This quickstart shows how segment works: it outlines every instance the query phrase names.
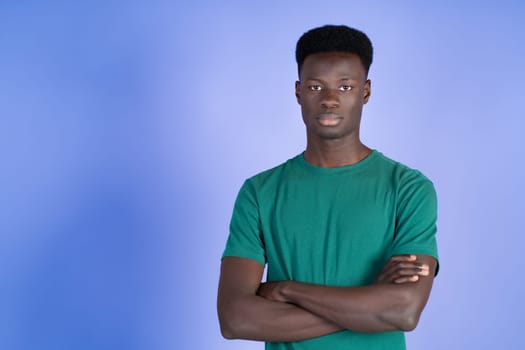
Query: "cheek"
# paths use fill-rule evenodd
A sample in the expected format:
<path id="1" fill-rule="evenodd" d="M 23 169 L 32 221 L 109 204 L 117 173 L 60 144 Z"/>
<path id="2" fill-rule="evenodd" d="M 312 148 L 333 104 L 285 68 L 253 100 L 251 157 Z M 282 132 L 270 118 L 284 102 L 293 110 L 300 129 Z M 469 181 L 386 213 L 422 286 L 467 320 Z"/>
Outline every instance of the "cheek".
<path id="1" fill-rule="evenodd" d="M 306 123 L 310 120 L 315 117 L 319 110 L 316 106 L 311 103 L 311 101 L 306 102 L 308 103 L 302 103 L 301 106 L 301 112 L 302 118 Z"/>
<path id="2" fill-rule="evenodd" d="M 360 108 L 362 105 L 362 101 L 363 101 L 360 94 L 355 94 L 351 96 L 349 96 L 345 99 L 341 101 L 343 105 L 344 105 L 348 108 L 354 109 L 356 108 Z"/>
<path id="3" fill-rule="evenodd" d="M 312 106 L 316 106 L 320 105 L 323 99 L 323 98 L 322 94 L 316 93 L 318 94 L 312 93 L 309 94 L 303 96 L 307 97 L 304 99 L 308 105 Z"/>
<path id="4" fill-rule="evenodd" d="M 310 110 L 316 106 L 317 105 L 317 101 L 311 97 L 304 98 L 304 94 L 302 99 L 301 97 L 300 103 L 302 107 L 303 110 Z"/>

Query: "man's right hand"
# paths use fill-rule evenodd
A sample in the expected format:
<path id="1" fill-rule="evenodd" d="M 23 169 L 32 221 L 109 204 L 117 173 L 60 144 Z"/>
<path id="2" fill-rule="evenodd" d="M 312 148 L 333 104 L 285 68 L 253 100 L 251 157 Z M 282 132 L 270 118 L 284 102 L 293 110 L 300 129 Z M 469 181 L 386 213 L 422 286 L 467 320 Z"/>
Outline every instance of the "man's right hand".
<path id="1" fill-rule="evenodd" d="M 390 284 L 413 283 L 419 281 L 420 276 L 429 276 L 429 265 L 417 262 L 417 256 L 408 254 L 406 255 L 400 255 L 392 256 L 385 265 L 383 269 L 375 280 L 375 284 Z"/>

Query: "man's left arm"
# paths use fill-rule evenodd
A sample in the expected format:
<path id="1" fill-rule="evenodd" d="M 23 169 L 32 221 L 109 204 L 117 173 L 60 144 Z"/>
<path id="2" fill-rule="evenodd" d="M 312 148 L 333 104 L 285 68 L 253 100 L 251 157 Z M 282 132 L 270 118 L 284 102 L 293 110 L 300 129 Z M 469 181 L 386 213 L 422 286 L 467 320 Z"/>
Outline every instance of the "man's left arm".
<path id="1" fill-rule="evenodd" d="M 336 287 L 304 283 L 293 281 L 269 282 L 261 284 L 258 294 L 270 300 L 291 303 L 301 307 L 343 328 L 361 332 L 410 331 L 416 327 L 421 313 L 428 300 L 438 262 L 432 257 L 427 255 L 416 255 L 416 262 L 422 265 L 428 265 L 428 275 L 418 274 L 417 280 L 400 283 L 395 283 L 395 278 L 391 278 L 389 283 L 380 282 L 389 278 L 383 274 L 388 273 L 388 262 L 375 284 L 356 287 Z"/>

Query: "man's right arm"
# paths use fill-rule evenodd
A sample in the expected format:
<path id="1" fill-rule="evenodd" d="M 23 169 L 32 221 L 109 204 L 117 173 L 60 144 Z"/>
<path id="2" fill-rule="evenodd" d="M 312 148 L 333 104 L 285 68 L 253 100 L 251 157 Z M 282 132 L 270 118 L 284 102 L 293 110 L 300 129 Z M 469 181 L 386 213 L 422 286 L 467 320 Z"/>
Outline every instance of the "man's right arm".
<path id="1" fill-rule="evenodd" d="M 222 335 L 229 339 L 247 339 L 274 342 L 297 341 L 316 337 L 340 331 L 340 327 L 301 308 L 291 304 L 272 301 L 266 299 L 256 294 L 261 282 L 264 268 L 260 263 L 250 259 L 235 257 L 226 257 L 222 260 L 218 296 L 218 314 Z"/>

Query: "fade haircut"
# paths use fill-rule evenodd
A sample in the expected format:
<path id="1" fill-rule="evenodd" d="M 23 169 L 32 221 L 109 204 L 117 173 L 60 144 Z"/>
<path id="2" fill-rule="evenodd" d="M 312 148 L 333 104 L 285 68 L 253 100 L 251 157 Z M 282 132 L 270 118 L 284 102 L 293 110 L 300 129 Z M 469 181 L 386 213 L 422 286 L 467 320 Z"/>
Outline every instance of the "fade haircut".
<path id="1" fill-rule="evenodd" d="M 343 25 L 326 25 L 321 27 L 315 28 L 308 31 L 301 36 L 297 43 L 296 50 L 296 59 L 298 66 L 298 72 L 300 76 L 302 66 L 306 57 L 312 54 L 326 52 L 341 52 L 352 53 L 358 55 L 367 75 L 371 64 L 373 56 L 373 48 L 370 39 L 362 32 L 356 29 Z"/>

